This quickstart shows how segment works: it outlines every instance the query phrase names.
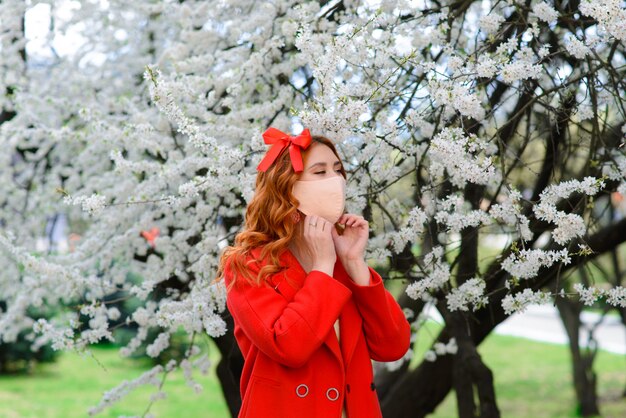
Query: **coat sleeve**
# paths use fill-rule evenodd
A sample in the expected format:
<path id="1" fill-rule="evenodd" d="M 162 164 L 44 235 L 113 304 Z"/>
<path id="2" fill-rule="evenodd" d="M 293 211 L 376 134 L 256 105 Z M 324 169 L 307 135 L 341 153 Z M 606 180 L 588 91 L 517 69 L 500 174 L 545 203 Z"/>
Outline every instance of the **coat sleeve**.
<path id="1" fill-rule="evenodd" d="M 373 268 L 369 267 L 371 276 L 369 285 L 361 286 L 348 279 L 346 284 L 350 291 L 363 320 L 363 328 L 371 359 L 378 361 L 394 361 L 403 357 L 409 349 L 411 332 L 410 325 L 398 303 L 390 292 L 386 290 L 381 277 Z"/>
<path id="2" fill-rule="evenodd" d="M 279 293 L 270 286 L 257 286 L 250 284 L 234 285 L 227 294 L 227 304 L 235 322 L 255 346 L 274 361 L 290 367 L 299 367 L 305 364 L 316 349 L 321 345 L 351 294 L 350 290 L 332 277 L 320 271 L 313 270 L 306 277 L 303 285 L 289 302 Z M 227 284 L 232 276 L 227 265 L 223 273 Z M 259 272 L 253 270 L 253 275 Z"/>

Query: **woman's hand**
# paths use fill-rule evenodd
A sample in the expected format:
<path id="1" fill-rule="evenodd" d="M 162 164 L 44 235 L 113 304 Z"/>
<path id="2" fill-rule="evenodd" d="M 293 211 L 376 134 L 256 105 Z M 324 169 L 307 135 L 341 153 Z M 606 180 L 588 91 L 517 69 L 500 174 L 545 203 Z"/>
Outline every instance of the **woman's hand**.
<path id="1" fill-rule="evenodd" d="M 353 214 L 344 214 L 339 218 L 338 223 L 346 226 L 341 236 L 333 228 L 333 233 L 332 237 L 334 242 L 336 252 L 342 263 L 352 261 L 363 260 L 369 234 L 369 226 L 367 221 L 361 216 Z"/>
<path id="2" fill-rule="evenodd" d="M 332 276 L 337 255 L 336 254 L 331 231 L 334 231 L 334 226 L 324 218 L 312 215 L 304 217 L 304 225 L 303 236 L 304 240 L 307 244 L 309 252 L 312 258 L 312 270 L 318 270 Z"/>
<path id="3" fill-rule="evenodd" d="M 345 269 L 355 283 L 362 285 L 368 285 L 370 280 L 370 273 L 364 258 L 366 248 L 369 235 L 369 226 L 367 221 L 361 216 L 353 214 L 343 214 L 338 221 L 339 224 L 344 224 L 345 228 L 342 235 L 338 234 L 334 227 L 332 229 L 332 237 L 336 253 Z"/>

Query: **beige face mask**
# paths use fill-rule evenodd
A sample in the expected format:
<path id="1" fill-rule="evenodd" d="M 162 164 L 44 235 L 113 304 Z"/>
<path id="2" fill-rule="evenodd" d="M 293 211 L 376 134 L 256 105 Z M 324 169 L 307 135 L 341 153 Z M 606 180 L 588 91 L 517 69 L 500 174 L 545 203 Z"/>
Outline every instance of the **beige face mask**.
<path id="1" fill-rule="evenodd" d="M 334 176 L 323 180 L 300 181 L 296 181 L 293 188 L 293 194 L 299 202 L 298 209 L 307 215 L 316 215 L 322 217 L 334 225 L 343 214 L 345 202 L 345 189 L 346 185 L 343 176 Z"/>

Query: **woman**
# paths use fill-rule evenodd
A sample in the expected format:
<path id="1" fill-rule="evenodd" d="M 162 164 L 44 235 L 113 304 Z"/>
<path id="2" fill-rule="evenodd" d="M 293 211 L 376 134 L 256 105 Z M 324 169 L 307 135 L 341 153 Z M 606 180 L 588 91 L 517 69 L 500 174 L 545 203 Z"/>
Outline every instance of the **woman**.
<path id="1" fill-rule="evenodd" d="M 368 223 L 361 216 L 343 213 L 346 173 L 333 143 L 323 136 L 311 136 L 308 129 L 294 138 L 270 127 L 263 135 L 266 143 L 273 145 L 259 166 L 255 194 L 247 209 L 244 230 L 237 235 L 234 246 L 227 248 L 220 261 L 220 269 L 228 289 L 227 306 L 234 319 L 234 335 L 245 359 L 240 385 L 242 403 L 239 418 L 297 417 L 302 418 L 365 418 L 382 417 L 374 383 L 371 360 L 392 361 L 399 359 L 408 351 L 410 340 L 410 326 L 394 298 L 384 287 L 380 275 L 366 264 L 364 257 L 368 236 Z"/>

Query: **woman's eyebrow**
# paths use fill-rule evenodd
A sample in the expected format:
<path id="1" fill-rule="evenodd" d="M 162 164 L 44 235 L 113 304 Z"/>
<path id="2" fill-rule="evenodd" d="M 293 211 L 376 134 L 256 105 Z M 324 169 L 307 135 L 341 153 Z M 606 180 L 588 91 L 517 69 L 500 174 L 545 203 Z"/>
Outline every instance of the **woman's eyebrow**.
<path id="1" fill-rule="evenodd" d="M 326 167 L 327 163 L 325 162 L 318 162 L 314 164 L 313 163 L 310 167 L 309 165 L 309 169 L 312 168 L 319 166 L 322 167 Z M 341 162 L 339 161 L 335 161 L 333 165 L 336 166 L 338 165 L 341 166 Z"/>

